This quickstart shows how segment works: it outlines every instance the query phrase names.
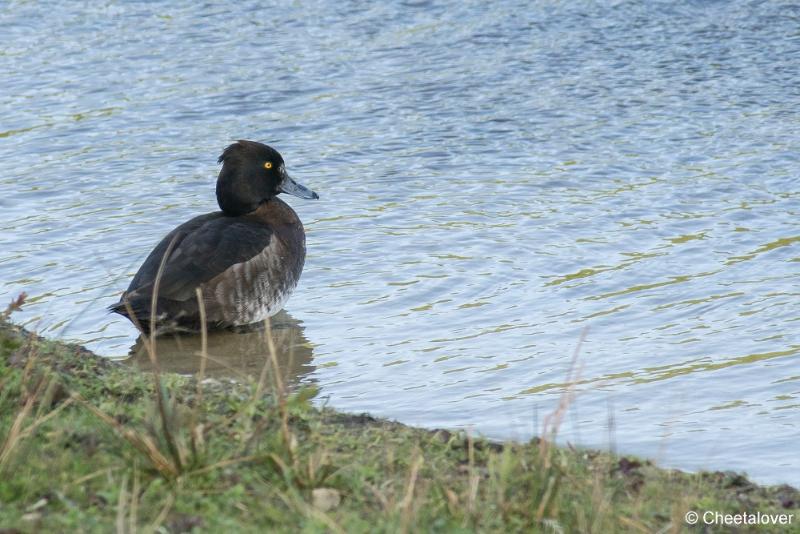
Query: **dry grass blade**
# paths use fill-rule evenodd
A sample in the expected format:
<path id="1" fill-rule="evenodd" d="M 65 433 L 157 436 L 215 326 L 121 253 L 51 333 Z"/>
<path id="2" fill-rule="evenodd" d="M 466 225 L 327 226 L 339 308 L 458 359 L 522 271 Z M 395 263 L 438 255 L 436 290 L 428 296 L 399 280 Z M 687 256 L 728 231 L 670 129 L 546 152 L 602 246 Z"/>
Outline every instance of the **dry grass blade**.
<path id="1" fill-rule="evenodd" d="M 633 519 L 623 516 L 619 516 L 619 521 L 623 524 L 637 531 L 645 534 L 651 531 L 642 523 Z M 671 525 L 667 525 L 666 529 L 668 527 Z"/>
<path id="2" fill-rule="evenodd" d="M 467 505 L 468 513 L 472 516 L 475 512 L 475 506 L 477 498 L 478 487 L 480 479 L 475 470 L 475 453 L 474 442 L 470 431 L 467 433 L 468 455 L 468 492 Z"/>
<path id="3" fill-rule="evenodd" d="M 202 289 L 198 287 L 196 290 L 196 295 L 200 315 L 201 335 L 200 367 L 196 379 L 196 396 L 192 412 L 190 425 L 191 433 L 191 446 L 194 457 L 197 458 L 203 448 L 204 442 L 203 433 L 204 429 L 203 425 L 198 425 L 199 412 L 203 403 L 203 382 L 205 377 L 206 367 L 208 360 L 208 340 L 206 320 L 206 312 L 202 293 Z"/>
<path id="4" fill-rule="evenodd" d="M 266 455 L 254 455 L 224 460 L 215 463 L 192 471 L 193 474 L 200 474 L 209 472 L 221 468 L 245 462 L 255 461 L 264 459 Z"/>
<path id="5" fill-rule="evenodd" d="M 264 338 L 267 343 L 268 349 L 268 353 L 265 359 L 265 364 L 262 368 L 256 388 L 255 397 L 260 397 L 266 387 L 267 378 L 269 374 L 270 366 L 272 362 L 272 357 L 275 353 L 275 347 L 272 341 L 271 322 L 269 318 L 265 318 L 264 321 Z M 276 390 L 281 384 L 280 376 L 273 376 L 273 380 Z"/>
<path id="6" fill-rule="evenodd" d="M 33 423 L 24 429 L 19 435 L 19 439 L 24 439 L 30 436 L 38 427 L 57 416 L 60 412 L 72 404 L 72 399 L 67 399 L 56 408 L 45 415 L 36 418 Z"/>
<path id="7" fill-rule="evenodd" d="M 556 476 L 550 476 L 547 481 L 547 484 L 545 492 L 540 501 L 536 515 L 536 521 L 540 523 L 543 519 L 551 500 L 554 495 L 554 490 L 556 486 L 557 482 Z"/>
<path id="8" fill-rule="evenodd" d="M 89 474 L 76 479 L 68 484 L 71 486 L 80 486 L 86 482 L 93 479 L 103 475 L 109 475 L 114 471 L 121 469 L 121 467 L 115 467 L 111 468 L 105 467 L 101 469 Z"/>
<path id="9" fill-rule="evenodd" d="M 119 534 L 125 534 L 125 521 L 127 501 L 127 495 L 128 475 L 124 474 L 120 486 L 117 506 L 116 523 L 116 532 Z"/>
<path id="10" fill-rule="evenodd" d="M 149 354 L 154 373 L 157 406 L 159 411 L 162 429 L 168 449 L 179 470 L 182 470 L 185 462 L 179 445 L 170 427 L 170 419 L 167 413 L 167 405 L 166 393 L 161 380 L 156 348 L 157 328 L 157 299 L 161 280 L 167 260 L 173 249 L 178 236 L 177 234 L 170 242 L 164 254 L 161 259 L 155 279 L 151 297 Z"/>
<path id="11" fill-rule="evenodd" d="M 138 468 L 138 461 L 134 459 L 133 472 L 134 470 L 133 480 L 133 484 L 131 492 L 129 522 L 129 532 L 135 533 L 137 529 L 138 517 L 138 510 L 140 486 L 140 472 Z"/>
<path id="12" fill-rule="evenodd" d="M 107 414 L 96 407 L 84 399 L 78 393 L 73 393 L 71 398 L 83 406 L 114 430 L 147 458 L 155 469 L 167 478 L 176 478 L 180 473 L 180 469 L 163 454 L 149 436 L 143 436 L 136 432 L 126 427 Z"/>
<path id="13" fill-rule="evenodd" d="M 11 426 L 0 450 L 0 473 L 4 470 L 9 461 L 14 450 L 20 442 L 25 420 L 28 418 L 35 402 L 35 396 L 29 396 L 24 404 L 20 409 Z"/>
<path id="14" fill-rule="evenodd" d="M 546 468 L 550 468 L 550 455 L 551 443 L 555 441 L 564 416 L 574 398 L 574 388 L 579 379 L 580 373 L 577 364 L 582 345 L 585 340 L 588 333 L 588 327 L 584 327 L 582 331 L 573 353 L 567 378 L 567 385 L 560 395 L 558 405 L 555 410 L 544 418 L 542 432 L 542 439 L 540 443 L 540 451 L 543 462 Z"/>
<path id="15" fill-rule="evenodd" d="M 146 530 L 147 533 L 155 532 L 160 529 L 161 526 L 166 519 L 173 506 L 175 501 L 175 497 L 174 493 L 168 493 L 166 501 L 155 520 L 151 524 Z"/>
<path id="16" fill-rule="evenodd" d="M 43 424 L 52 419 L 72 403 L 69 398 L 53 410 L 43 415 L 44 404 L 50 404 L 41 401 L 53 398 L 51 394 L 57 381 L 54 377 L 48 380 L 44 377 L 40 377 L 38 382 L 33 391 L 27 393 L 23 406 L 19 410 L 0 448 L 0 473 L 8 466 L 14 451 L 24 439 L 29 437 Z M 38 401 L 40 408 L 32 422 L 26 427 L 25 422 L 30 416 Z"/>
<path id="17" fill-rule="evenodd" d="M 21 292 L 16 298 L 11 300 L 11 301 L 4 311 L 0 315 L 0 320 L 6 320 L 10 315 L 16 311 L 20 310 L 25 302 L 27 297 L 27 293 Z"/>
<path id="18" fill-rule="evenodd" d="M 154 282 L 153 289 L 151 295 L 151 305 L 149 321 L 150 321 L 150 339 L 152 351 L 151 358 L 155 356 L 157 325 L 157 306 L 159 290 L 161 281 L 167 261 L 172 252 L 179 235 L 177 233 L 171 240 L 161 258 Z M 157 362 L 153 359 L 152 364 L 156 366 Z"/>
<path id="19" fill-rule="evenodd" d="M 404 532 L 411 521 L 413 499 L 418 477 L 420 467 L 424 464 L 424 458 L 418 454 L 412 464 L 407 482 L 403 499 L 397 504 L 402 513 L 402 520 L 403 530 Z"/>
<path id="20" fill-rule="evenodd" d="M 273 342 L 270 322 L 266 319 L 265 323 L 269 354 L 269 360 L 272 365 L 272 373 L 274 392 L 276 397 L 280 415 L 281 431 L 284 444 L 290 453 L 293 461 L 296 465 L 297 459 L 295 455 L 296 443 L 296 439 L 290 431 L 288 421 L 289 418 L 287 400 L 287 392 L 285 389 L 285 384 L 281 376 L 280 367 L 277 356 L 277 351 Z M 260 382 L 258 391 L 259 395 L 263 386 Z"/>

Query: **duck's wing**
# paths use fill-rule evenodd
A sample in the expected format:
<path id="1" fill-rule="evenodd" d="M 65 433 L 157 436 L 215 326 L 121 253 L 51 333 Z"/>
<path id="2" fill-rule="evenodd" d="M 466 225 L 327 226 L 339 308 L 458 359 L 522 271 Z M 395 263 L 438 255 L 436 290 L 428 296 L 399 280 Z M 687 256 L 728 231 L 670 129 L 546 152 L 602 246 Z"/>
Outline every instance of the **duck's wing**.
<path id="1" fill-rule="evenodd" d="M 158 271 L 165 253 L 169 253 L 162 270 L 158 284 L 158 298 L 176 301 L 196 300 L 195 288 L 212 279 L 237 263 L 246 262 L 264 250 L 273 238 L 273 234 L 268 226 L 249 219 L 227 217 L 218 212 L 195 218 L 173 230 L 158 244 L 145 261 L 132 281 L 124 297 L 132 301 L 144 298 L 151 299 Z"/>

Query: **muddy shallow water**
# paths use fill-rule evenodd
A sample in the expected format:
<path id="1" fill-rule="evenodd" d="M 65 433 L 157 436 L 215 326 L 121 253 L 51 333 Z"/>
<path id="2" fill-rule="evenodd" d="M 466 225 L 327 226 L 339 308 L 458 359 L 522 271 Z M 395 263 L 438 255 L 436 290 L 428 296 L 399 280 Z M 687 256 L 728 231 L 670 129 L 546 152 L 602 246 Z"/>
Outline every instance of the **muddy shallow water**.
<path id="1" fill-rule="evenodd" d="M 153 245 L 178 222 L 214 209 L 215 159 L 227 143 L 242 137 L 268 142 L 281 151 L 293 176 L 322 195 L 318 202 L 288 198 L 307 226 L 308 256 L 303 277 L 276 334 L 290 374 L 320 386 L 320 399 L 341 410 L 371 413 L 425 426 L 472 428 L 492 437 L 525 439 L 538 431 L 572 376 L 576 395 L 561 431 L 562 440 L 646 455 L 676 467 L 744 469 L 758 481 L 800 483 L 800 460 L 796 454 L 800 415 L 800 189 L 797 175 L 800 150 L 800 9 L 788 3 L 590 3 L 409 3 L 392 7 L 298 1 L 267 12 L 250 2 L 199 7 L 191 3 L 12 3 L 0 10 L 6 40 L 0 48 L 0 185 L 0 299 L 27 290 L 32 302 L 14 319 L 46 336 L 75 340 L 110 358 L 136 353 L 136 332 L 125 320 L 106 313 Z M 253 334 L 221 333 L 212 339 L 220 368 L 257 369 L 264 346 Z M 163 343 L 175 370 L 191 373 L 192 340 Z"/>

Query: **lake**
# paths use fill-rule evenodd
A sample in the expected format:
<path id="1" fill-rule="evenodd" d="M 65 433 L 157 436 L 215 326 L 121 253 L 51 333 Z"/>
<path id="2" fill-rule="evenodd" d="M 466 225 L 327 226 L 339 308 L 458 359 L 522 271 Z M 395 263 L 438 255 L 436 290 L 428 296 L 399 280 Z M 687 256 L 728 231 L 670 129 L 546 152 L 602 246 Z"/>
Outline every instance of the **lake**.
<path id="1" fill-rule="evenodd" d="M 743 469 L 759 482 L 800 484 L 800 180 L 800 6 L 787 2 L 411 2 L 388 4 L 293 1 L 266 10 L 256 2 L 11 2 L 0 8 L 0 107 L 0 303 L 26 290 L 30 302 L 13 319 L 45 336 L 76 341 L 107 357 L 137 353 L 137 331 L 124 319 L 107 313 L 152 247 L 174 226 L 195 215 L 215 210 L 216 159 L 226 145 L 241 138 L 266 142 L 283 153 L 289 173 L 322 196 L 318 202 L 287 198 L 306 225 L 308 256 L 300 284 L 274 329 L 294 380 L 320 387 L 319 403 L 429 427 L 463 428 L 497 439 L 527 439 L 537 434 L 565 391 L 574 395 L 560 429 L 560 441 L 642 455 L 678 469 Z M 263 353 L 262 335 L 217 333 L 211 343 L 219 368 L 258 369 Z M 178 372 L 192 372 L 193 340 L 164 341 L 165 358 Z"/>

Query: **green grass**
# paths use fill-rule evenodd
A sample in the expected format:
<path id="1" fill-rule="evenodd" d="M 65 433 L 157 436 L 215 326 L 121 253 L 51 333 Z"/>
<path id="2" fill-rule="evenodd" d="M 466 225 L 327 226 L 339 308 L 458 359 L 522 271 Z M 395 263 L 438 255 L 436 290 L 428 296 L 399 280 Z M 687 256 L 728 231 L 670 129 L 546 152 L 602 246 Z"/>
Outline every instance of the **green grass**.
<path id="1" fill-rule="evenodd" d="M 290 391 L 273 370 L 277 368 L 274 358 L 265 357 L 265 373 L 252 383 L 228 384 L 167 374 L 145 374 L 98 358 L 79 347 L 51 342 L 26 333 L 0 319 L 0 532 L 388 532 L 679 532 L 692 529 L 683 520 L 687 510 L 794 514 L 792 527 L 740 527 L 742 532 L 798 532 L 800 495 L 790 487 L 761 487 L 736 474 L 714 473 L 689 474 L 659 469 L 646 461 L 591 451 L 557 447 L 547 441 L 495 444 L 457 432 L 420 430 L 366 416 L 348 415 L 311 406 L 312 390 Z"/>

